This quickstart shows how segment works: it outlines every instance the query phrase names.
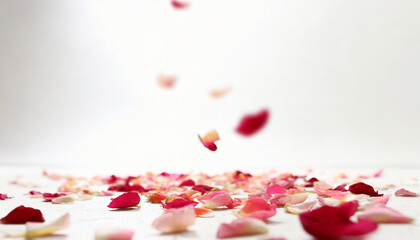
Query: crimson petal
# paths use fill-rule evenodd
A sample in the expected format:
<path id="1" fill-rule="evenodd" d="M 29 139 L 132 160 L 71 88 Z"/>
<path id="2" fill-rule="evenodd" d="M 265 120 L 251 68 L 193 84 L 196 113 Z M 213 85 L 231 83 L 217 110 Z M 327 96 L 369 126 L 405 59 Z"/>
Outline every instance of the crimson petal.
<path id="1" fill-rule="evenodd" d="M 136 192 L 128 192 L 121 195 L 114 199 L 113 198 L 111 202 L 108 206 L 108 208 L 124 208 L 137 206 L 140 202 L 140 197 L 138 193 Z"/>
<path id="2" fill-rule="evenodd" d="M 383 194 L 379 194 L 377 190 L 376 192 L 375 189 L 371 186 L 362 182 L 360 182 L 349 186 L 349 191 L 354 194 L 364 194 L 376 197 L 379 196 L 383 196 Z"/>
<path id="3" fill-rule="evenodd" d="M 45 220 L 40 210 L 28 207 L 21 205 L 13 210 L 7 215 L 1 219 L 0 220 L 1 223 L 6 224 L 24 224 L 27 222 L 45 222 Z"/>
<path id="4" fill-rule="evenodd" d="M 267 122 L 269 117 L 269 112 L 267 109 L 263 109 L 263 110 L 255 114 L 251 114 L 247 115 L 244 116 L 239 124 L 236 129 L 237 130 L 235 131 L 244 136 L 250 136 L 254 134 L 264 127 L 264 126 Z"/>

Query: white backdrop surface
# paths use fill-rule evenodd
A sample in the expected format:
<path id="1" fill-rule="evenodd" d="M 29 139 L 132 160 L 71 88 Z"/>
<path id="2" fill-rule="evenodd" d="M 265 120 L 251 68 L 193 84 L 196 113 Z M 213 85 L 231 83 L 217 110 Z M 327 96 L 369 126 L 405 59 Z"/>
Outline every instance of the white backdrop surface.
<path id="1" fill-rule="evenodd" d="M 0 4 L 0 164 L 133 166 L 141 169 L 158 166 L 170 169 L 217 168 L 251 168 L 260 166 L 297 167 L 395 167 L 420 166 L 420 0 L 291 1 L 259 1 L 253 0 L 193 1 L 190 9 L 175 11 L 166 0 L 30 1 L 2 0 Z M 257 111 L 265 107 L 270 109 L 271 117 L 265 130 L 250 138 L 242 138 L 233 131 L 243 114 Z M 218 129 L 221 138 L 216 152 L 210 152 L 201 145 L 196 137 L 212 129 Z M 156 82 L 156 76 L 161 73 L 177 75 L 178 80 L 174 89 L 161 89 Z M 225 97 L 215 100 L 208 95 L 209 89 L 233 86 L 233 91 Z"/>

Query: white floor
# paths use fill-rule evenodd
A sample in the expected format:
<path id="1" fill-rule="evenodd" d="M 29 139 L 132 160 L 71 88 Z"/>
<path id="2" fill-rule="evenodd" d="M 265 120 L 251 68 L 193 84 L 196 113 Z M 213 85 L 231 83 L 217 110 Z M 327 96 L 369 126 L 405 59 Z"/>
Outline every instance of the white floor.
<path id="1" fill-rule="evenodd" d="M 71 224 L 70 228 L 55 235 L 42 239 L 67 240 L 93 239 L 95 230 L 100 227 L 124 227 L 136 230 L 135 239 L 215 239 L 218 226 L 222 223 L 235 219 L 230 210 L 215 211 L 212 218 L 197 218 L 196 224 L 187 232 L 173 235 L 162 235 L 151 227 L 151 221 L 163 212 L 161 205 L 148 203 L 143 196 L 140 209 L 125 211 L 112 211 L 106 207 L 109 202 L 110 197 L 96 197 L 91 200 L 65 204 L 54 204 L 45 202 L 41 199 L 32 199 L 23 194 L 34 189 L 41 191 L 56 192 L 60 181 L 53 181 L 42 176 L 42 169 L 36 168 L 31 169 L 19 167 L 0 167 L 0 193 L 5 193 L 14 198 L 0 201 L 0 217 L 4 216 L 11 210 L 20 205 L 28 206 L 40 209 L 47 221 L 54 219 L 67 211 L 71 213 Z M 416 219 L 412 224 L 382 224 L 377 231 L 365 238 L 371 240 L 398 239 L 420 239 L 420 197 L 414 198 L 408 198 L 392 196 L 388 205 L 403 213 Z M 298 239 L 303 240 L 313 239 L 301 227 L 297 216 L 285 213 L 283 208 L 278 208 L 278 213 L 268 222 L 269 234 L 239 238 L 241 239 L 263 239 L 269 237 L 284 237 L 290 240 Z M 385 169 L 383 176 L 380 178 L 365 180 L 376 188 L 388 184 L 396 184 L 400 187 L 404 187 L 416 192 L 420 192 L 420 185 L 407 182 L 413 177 L 420 178 L 420 169 Z M 18 175 L 22 175 L 21 181 L 28 183 L 42 185 L 42 187 L 25 187 L 8 184 Z M 342 171 L 334 170 L 314 171 L 314 176 L 327 180 L 333 175 Z M 24 229 L 23 225 L 0 225 L 0 235 L 6 231 Z M 361 171 L 353 170 L 343 171 L 354 177 L 360 173 L 373 173 L 375 169 Z M 81 174 L 79 170 L 60 169 L 61 172 Z M 386 194 L 393 194 L 397 188 L 379 191 Z M 91 174 L 102 174 L 96 168 Z"/>

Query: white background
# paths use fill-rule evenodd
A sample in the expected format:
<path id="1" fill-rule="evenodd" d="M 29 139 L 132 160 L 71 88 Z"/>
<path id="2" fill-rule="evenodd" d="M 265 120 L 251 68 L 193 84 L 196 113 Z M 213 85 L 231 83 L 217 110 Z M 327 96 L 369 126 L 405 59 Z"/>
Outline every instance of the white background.
<path id="1" fill-rule="evenodd" d="M 222 0 L 194 1 L 188 10 L 175 11 L 166 0 L 140 1 L 117 0 L 79 1 L 26 1 L 0 0 L 0 164 L 14 164 L 96 166 L 127 166 L 142 169 L 157 167 L 172 169 L 217 168 L 251 168 L 260 166 L 297 167 L 359 167 L 420 166 L 420 1 L 385 0 L 277 1 Z M 264 107 L 271 109 L 271 117 L 265 130 L 250 138 L 242 138 L 233 131 L 243 114 L 259 111 Z M 210 152 L 201 145 L 196 136 L 217 128 L 221 138 L 216 152 Z M 173 89 L 161 89 L 156 82 L 156 76 L 161 73 L 177 75 L 179 80 Z M 233 86 L 233 91 L 224 98 L 215 100 L 208 95 L 209 89 Z"/>

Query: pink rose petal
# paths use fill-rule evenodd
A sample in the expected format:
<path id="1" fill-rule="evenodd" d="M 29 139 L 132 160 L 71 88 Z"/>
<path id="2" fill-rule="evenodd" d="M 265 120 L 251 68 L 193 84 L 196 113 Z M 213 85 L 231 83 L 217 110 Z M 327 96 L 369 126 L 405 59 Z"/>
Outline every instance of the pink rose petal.
<path id="1" fill-rule="evenodd" d="M 164 233 L 173 233 L 187 231 L 188 227 L 194 225 L 196 217 L 195 211 L 192 206 L 184 206 L 186 207 L 170 209 L 166 211 L 160 216 L 153 221 L 152 226 L 156 229 Z"/>
<path id="2" fill-rule="evenodd" d="M 252 198 L 247 200 L 243 208 L 236 214 L 241 217 L 247 216 L 245 217 L 250 217 L 257 218 L 261 220 L 265 220 L 275 215 L 276 213 L 276 205 L 267 203 L 267 201 L 261 198 Z"/>
<path id="3" fill-rule="evenodd" d="M 405 189 L 403 188 L 400 189 L 395 192 L 395 196 L 410 197 L 416 197 L 420 195 L 418 194 L 413 192 Z"/>
<path id="4" fill-rule="evenodd" d="M 266 224 L 262 221 L 258 219 L 254 218 L 250 218 L 246 217 L 248 218 L 242 218 L 234 220 L 230 223 L 224 223 L 220 225 L 218 230 L 217 233 L 217 238 L 227 238 L 243 236 L 250 235 L 263 234 L 268 232 L 268 228 Z"/>
<path id="5" fill-rule="evenodd" d="M 210 209 L 214 209 L 220 207 L 226 207 L 230 206 L 233 202 L 233 200 L 229 194 L 223 191 L 218 191 L 220 192 L 215 192 L 210 194 L 208 198 L 208 200 L 206 200 L 204 205 L 202 207 Z M 199 200 L 201 199 L 199 198 L 198 198 Z"/>
<path id="6" fill-rule="evenodd" d="M 370 220 L 379 223 L 409 223 L 413 221 L 414 219 L 406 216 L 395 210 L 384 205 L 380 204 L 375 206 L 374 206 L 363 212 L 358 215 L 358 220 L 361 221 L 366 220 Z"/>
<path id="7" fill-rule="evenodd" d="M 334 198 L 340 200 L 344 200 L 348 194 L 344 192 L 335 190 L 324 190 L 319 188 L 315 186 L 314 189 L 316 194 L 320 196 L 322 196 Z"/>
<path id="8" fill-rule="evenodd" d="M 236 129 L 236 132 L 244 136 L 250 136 L 256 133 L 263 128 L 266 124 L 268 120 L 269 116 L 269 111 L 266 109 L 264 109 L 259 112 L 258 113 L 245 115 L 241 120 L 239 124 Z"/>
<path id="9" fill-rule="evenodd" d="M 179 208 L 191 205 L 194 206 L 195 206 L 199 203 L 194 201 L 184 199 L 182 198 L 178 198 L 173 200 L 166 203 L 166 204 L 162 202 L 162 207 L 166 209 Z"/>
<path id="10" fill-rule="evenodd" d="M 159 75 L 157 79 L 158 83 L 161 87 L 168 88 L 172 88 L 175 84 L 176 80 L 177 80 L 175 76 L 165 75 Z"/>
<path id="11" fill-rule="evenodd" d="M 269 194 L 286 194 L 287 192 L 283 187 L 277 184 L 274 184 L 267 188 L 266 193 Z"/>
<path id="12" fill-rule="evenodd" d="M 187 1 L 183 0 L 171 0 L 171 5 L 176 9 L 183 9 L 188 8 L 190 4 Z"/>
<path id="13" fill-rule="evenodd" d="M 137 206 L 140 202 L 140 197 L 138 193 L 136 192 L 128 192 L 119 196 L 114 199 L 113 198 L 111 202 L 108 206 L 108 208 L 124 208 Z"/>

